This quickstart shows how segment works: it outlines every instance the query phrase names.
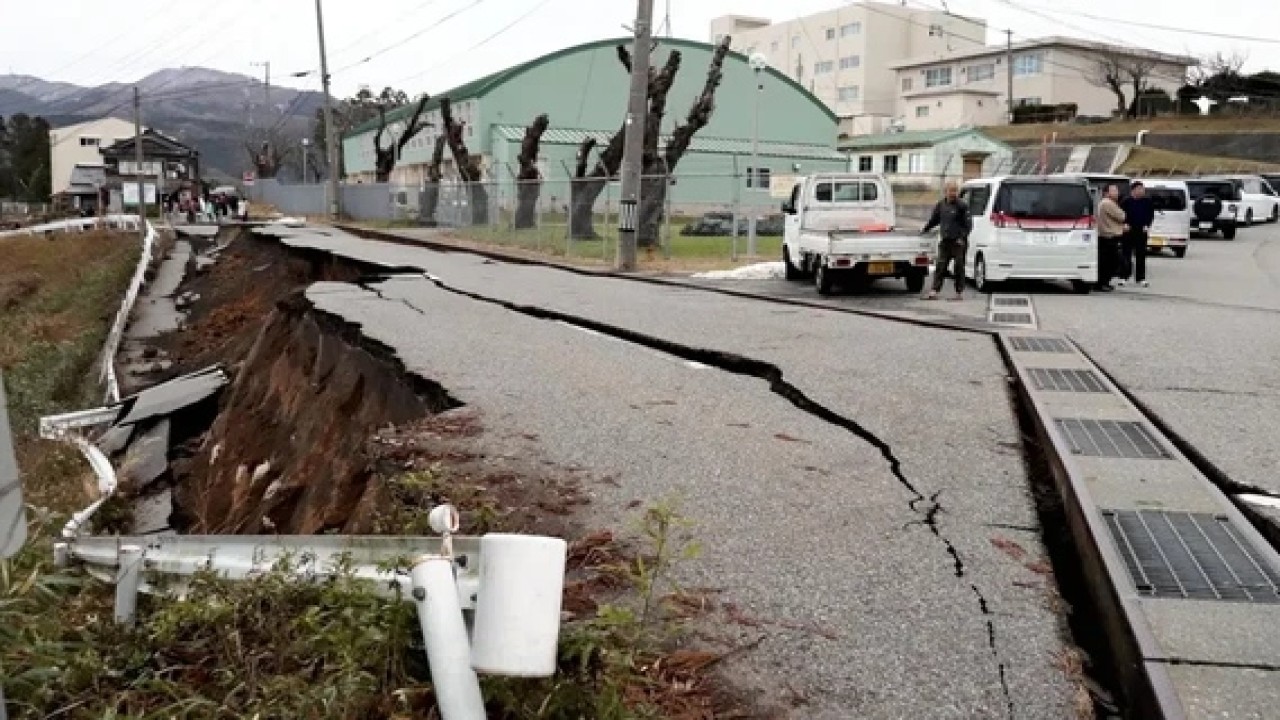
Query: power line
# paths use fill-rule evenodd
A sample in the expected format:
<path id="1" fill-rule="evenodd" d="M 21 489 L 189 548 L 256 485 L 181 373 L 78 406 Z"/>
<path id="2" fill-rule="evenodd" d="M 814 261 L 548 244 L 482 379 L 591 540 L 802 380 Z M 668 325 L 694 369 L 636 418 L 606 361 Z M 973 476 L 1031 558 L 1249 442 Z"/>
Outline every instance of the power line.
<path id="1" fill-rule="evenodd" d="M 399 48 L 432 30 L 437 28 L 462 13 L 479 5 L 484 0 L 474 0 L 470 4 L 453 11 L 437 21 L 420 30 L 357 61 L 349 64 L 332 72 L 331 77 L 357 66 L 369 62 L 375 58 Z"/>
<path id="2" fill-rule="evenodd" d="M 362 35 L 355 40 L 330 53 L 331 57 L 341 55 L 352 48 L 369 38 L 384 32 L 385 28 L 385 19 L 379 17 L 378 21 L 378 25 L 368 32 Z M 404 16 L 409 16 L 414 15 L 424 8 L 439 1 L 440 0 L 426 0 L 404 14 Z"/>
<path id="3" fill-rule="evenodd" d="M 1209 37 L 1255 43 L 1280 45 L 1280 39 L 1272 37 L 1251 36 L 1180 27 L 1137 21 L 1125 18 L 1107 17 L 1079 11 L 1054 8 L 1044 8 L 1050 12 L 1071 15 L 1108 23 L 1118 23 L 1155 30 L 1183 34 Z M 1007 0 L 1002 0 L 1005 4 L 1015 5 Z"/>
<path id="4" fill-rule="evenodd" d="M 552 0 L 540 0 L 542 1 L 495 32 L 464 50 L 458 55 L 466 55 L 509 31 L 519 24 L 547 6 Z M 442 66 L 456 61 L 456 57 L 433 65 L 424 70 L 396 81 L 397 85 L 405 82 L 422 76 Z"/>

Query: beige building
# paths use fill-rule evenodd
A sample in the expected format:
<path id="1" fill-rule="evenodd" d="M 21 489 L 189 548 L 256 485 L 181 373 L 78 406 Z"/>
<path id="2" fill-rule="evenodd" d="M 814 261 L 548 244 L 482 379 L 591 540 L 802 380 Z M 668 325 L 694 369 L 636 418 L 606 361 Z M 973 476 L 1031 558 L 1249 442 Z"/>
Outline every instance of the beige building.
<path id="1" fill-rule="evenodd" d="M 72 173 L 77 165 L 88 167 L 102 167 L 103 160 L 100 150 L 122 140 L 135 137 L 134 123 L 112 117 L 108 117 L 50 130 L 50 145 L 51 193 L 56 194 L 68 190 L 72 182 Z"/>
<path id="2" fill-rule="evenodd" d="M 1063 37 L 1051 37 L 1013 44 L 1011 54 L 1007 47 L 993 46 L 956 52 L 940 57 L 927 55 L 890 64 L 896 74 L 897 103 L 895 124 L 906 131 L 917 131 L 1003 124 L 1009 121 L 1008 90 L 1010 63 L 1013 69 L 1013 105 L 1040 105 L 1077 104 L 1077 115 L 1109 117 L 1117 108 L 1117 96 L 1098 80 L 1100 64 L 1112 62 L 1120 67 L 1133 63 L 1147 69 L 1147 86 L 1174 94 L 1185 82 L 1188 68 L 1197 62 L 1192 58 Z"/>
<path id="3" fill-rule="evenodd" d="M 727 15 L 711 21 L 711 39 L 714 43 L 729 34 L 732 48 L 745 54 L 763 53 L 771 67 L 787 75 L 811 91 L 841 118 L 841 134 L 849 135 L 881 131 L 897 111 L 899 92 L 891 66 L 910 58 L 935 57 L 986 45 L 986 21 L 880 2 L 863 2 L 792 20 L 773 23 L 766 19 Z"/>

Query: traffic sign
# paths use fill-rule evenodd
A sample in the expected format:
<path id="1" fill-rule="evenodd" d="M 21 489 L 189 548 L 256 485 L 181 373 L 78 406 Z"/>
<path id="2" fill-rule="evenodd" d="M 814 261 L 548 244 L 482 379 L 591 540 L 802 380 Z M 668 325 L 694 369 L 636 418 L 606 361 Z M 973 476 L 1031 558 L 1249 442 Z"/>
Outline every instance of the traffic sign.
<path id="1" fill-rule="evenodd" d="M 25 542 L 27 531 L 20 479 L 14 452 L 3 379 L 0 375 L 0 558 L 7 558 L 15 555 Z"/>
<path id="2" fill-rule="evenodd" d="M 253 186 L 255 181 L 255 173 L 251 171 L 247 171 L 243 173 L 242 178 L 243 184 L 247 186 Z"/>

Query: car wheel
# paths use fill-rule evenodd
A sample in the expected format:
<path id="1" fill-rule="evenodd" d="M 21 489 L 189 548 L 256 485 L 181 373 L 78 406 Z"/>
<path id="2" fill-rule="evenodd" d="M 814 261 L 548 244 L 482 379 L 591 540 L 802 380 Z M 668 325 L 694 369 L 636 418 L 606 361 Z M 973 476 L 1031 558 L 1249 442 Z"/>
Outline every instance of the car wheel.
<path id="1" fill-rule="evenodd" d="M 834 284 L 831 272 L 826 266 L 825 263 L 820 260 L 814 273 L 815 284 L 818 294 L 825 296 L 832 294 L 834 288 Z"/>
<path id="2" fill-rule="evenodd" d="M 1072 280 L 1071 282 L 1073 291 L 1077 294 L 1086 295 L 1092 292 L 1093 284 L 1082 280 Z"/>
<path id="3" fill-rule="evenodd" d="M 785 279 L 790 281 L 802 279 L 804 274 L 800 269 L 793 264 L 789 252 L 789 248 L 784 245 L 783 250 L 784 274 Z"/>
<path id="4" fill-rule="evenodd" d="M 1172 250 L 1177 258 L 1185 258 L 1187 251 L 1187 247 L 1179 247 Z"/>
<path id="5" fill-rule="evenodd" d="M 905 277 L 905 281 L 908 291 L 914 293 L 918 293 L 923 290 L 927 276 L 927 271 L 913 269 L 908 271 Z"/>
<path id="6" fill-rule="evenodd" d="M 987 270 L 984 256 L 979 254 L 975 260 L 974 273 L 974 281 L 975 287 L 979 292 L 988 293 L 995 291 L 994 283 L 987 279 Z"/>
<path id="7" fill-rule="evenodd" d="M 1232 225 L 1222 227 L 1222 234 L 1224 239 L 1229 240 L 1234 240 L 1237 234 L 1237 226 Z"/>
<path id="8" fill-rule="evenodd" d="M 1270 223 L 1276 223 L 1280 218 L 1280 205 L 1274 205 L 1269 220 Z"/>

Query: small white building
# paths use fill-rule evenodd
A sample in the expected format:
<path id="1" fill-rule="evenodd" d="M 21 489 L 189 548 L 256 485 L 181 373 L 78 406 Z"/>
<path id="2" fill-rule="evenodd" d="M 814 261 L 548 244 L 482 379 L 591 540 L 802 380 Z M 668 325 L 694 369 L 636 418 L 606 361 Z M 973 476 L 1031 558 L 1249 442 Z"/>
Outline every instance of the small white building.
<path id="1" fill-rule="evenodd" d="M 995 174 L 1010 166 L 1014 153 L 1011 147 L 973 128 L 963 128 L 952 130 L 909 131 L 860 136 L 841 140 L 838 149 L 849 156 L 849 170 L 855 172 L 872 172 L 884 174 L 891 183 L 900 188 L 939 188 L 948 180 L 962 180 Z"/>
<path id="2" fill-rule="evenodd" d="M 100 150 L 115 143 L 136 136 L 133 122 L 111 117 L 106 117 L 73 125 L 50 129 L 50 152 L 51 194 L 58 194 L 71 189 L 73 171 L 77 165 L 88 167 L 101 166 L 103 162 Z"/>
<path id="3" fill-rule="evenodd" d="M 1173 96 L 1186 82 L 1188 69 L 1198 63 L 1194 58 L 1055 36 L 1005 46 L 984 46 L 941 54 L 927 55 L 889 65 L 896 72 L 897 120 L 906 130 L 917 131 L 953 128 L 966 125 L 983 126 L 1006 124 L 1009 120 L 1009 78 L 1012 71 L 1014 106 L 1048 106 L 1075 103 L 1077 115 L 1108 117 L 1117 109 L 1117 96 L 1099 80 L 1099 64 L 1109 60 L 1121 66 L 1140 65 L 1146 72 L 1145 84 L 1152 89 L 1161 89 Z M 1126 93 L 1132 93 L 1131 82 L 1126 80 Z"/>

